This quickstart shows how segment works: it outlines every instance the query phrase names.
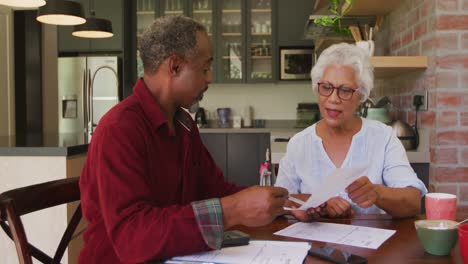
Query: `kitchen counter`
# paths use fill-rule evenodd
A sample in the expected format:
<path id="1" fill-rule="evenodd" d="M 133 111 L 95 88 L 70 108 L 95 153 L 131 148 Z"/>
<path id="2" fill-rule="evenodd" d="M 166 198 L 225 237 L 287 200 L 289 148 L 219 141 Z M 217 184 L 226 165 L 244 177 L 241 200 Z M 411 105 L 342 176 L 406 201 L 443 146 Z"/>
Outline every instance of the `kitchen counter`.
<path id="1" fill-rule="evenodd" d="M 71 133 L 62 133 L 58 134 L 33 134 L 10 136 L 0 136 L 0 156 L 70 156 L 84 154 L 87 152 L 88 144 L 85 143 L 83 134 Z"/>

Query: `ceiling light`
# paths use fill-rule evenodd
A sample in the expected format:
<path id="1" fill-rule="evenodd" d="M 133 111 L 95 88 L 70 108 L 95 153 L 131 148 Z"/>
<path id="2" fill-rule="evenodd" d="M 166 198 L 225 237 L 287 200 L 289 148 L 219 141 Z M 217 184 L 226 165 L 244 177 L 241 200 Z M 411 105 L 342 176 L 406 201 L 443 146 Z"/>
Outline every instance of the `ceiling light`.
<path id="1" fill-rule="evenodd" d="M 42 6 L 46 4 L 46 1 L 42 0 L 0 0 L 0 5 L 4 5 L 12 7 L 30 8 L 34 8 Z"/>
<path id="2" fill-rule="evenodd" d="M 83 9 L 80 3 L 75 2 L 66 0 L 48 0 L 46 4 L 38 9 L 38 14 L 36 19 L 40 22 L 48 24 L 59 25 L 77 25 L 82 24 L 86 22 L 84 15 Z"/>
<path id="3" fill-rule="evenodd" d="M 92 17 L 87 19 L 85 24 L 78 25 L 74 27 L 74 31 L 72 33 L 73 36 L 85 38 L 108 38 L 113 36 L 112 25 L 111 21 L 106 19 Z"/>

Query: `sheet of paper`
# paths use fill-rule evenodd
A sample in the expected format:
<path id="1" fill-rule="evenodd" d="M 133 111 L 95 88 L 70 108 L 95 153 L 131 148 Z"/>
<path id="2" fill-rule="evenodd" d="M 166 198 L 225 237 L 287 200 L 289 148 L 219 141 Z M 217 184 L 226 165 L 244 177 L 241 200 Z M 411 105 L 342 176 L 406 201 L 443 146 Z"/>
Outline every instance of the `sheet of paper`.
<path id="1" fill-rule="evenodd" d="M 357 179 L 365 174 L 367 170 L 367 166 L 359 166 L 361 167 L 349 168 L 341 168 L 337 169 L 329 175 L 327 177 L 325 182 L 321 184 L 319 189 L 311 195 L 309 199 L 297 209 L 299 210 L 306 210 L 310 208 L 314 208 L 319 206 L 342 191 Z M 291 208 L 284 208 L 287 210 L 291 210 Z"/>
<path id="2" fill-rule="evenodd" d="M 311 223 L 305 223 L 301 222 L 289 226 L 273 234 L 278 235 L 303 239 L 319 241 L 367 248 L 376 249 L 397 231 L 393 230 L 359 226 L 340 224 L 315 222 Z"/>
<path id="3" fill-rule="evenodd" d="M 309 243 L 305 242 L 268 241 L 262 240 L 254 240 L 245 246 L 229 247 L 218 250 L 171 258 L 174 261 L 195 262 L 212 263 L 250 263 L 254 264 L 258 263 L 265 264 L 285 264 L 302 263 L 307 254 L 308 251 L 311 247 Z"/>

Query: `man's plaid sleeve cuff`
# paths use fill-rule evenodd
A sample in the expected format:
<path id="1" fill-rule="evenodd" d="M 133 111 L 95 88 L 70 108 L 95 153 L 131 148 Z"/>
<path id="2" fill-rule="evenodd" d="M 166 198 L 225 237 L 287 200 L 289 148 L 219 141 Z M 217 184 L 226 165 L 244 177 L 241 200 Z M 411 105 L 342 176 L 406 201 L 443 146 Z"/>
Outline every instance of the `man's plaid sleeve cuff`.
<path id="1" fill-rule="evenodd" d="M 193 202 L 190 204 L 192 205 L 199 228 L 206 243 L 210 248 L 215 249 L 220 249 L 222 244 L 224 231 L 223 214 L 221 204 L 219 198 L 214 198 L 216 199 L 211 199 Z"/>

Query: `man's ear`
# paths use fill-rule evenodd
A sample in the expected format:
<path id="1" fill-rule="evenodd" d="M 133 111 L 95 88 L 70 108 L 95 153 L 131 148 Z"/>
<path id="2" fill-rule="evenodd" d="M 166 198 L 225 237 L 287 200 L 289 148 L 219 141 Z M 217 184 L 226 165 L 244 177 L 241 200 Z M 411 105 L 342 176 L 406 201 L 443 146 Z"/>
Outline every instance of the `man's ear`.
<path id="1" fill-rule="evenodd" d="M 173 54 L 168 59 L 169 73 L 174 76 L 178 75 L 178 74 L 180 71 L 183 64 L 183 59 L 178 56 Z"/>

